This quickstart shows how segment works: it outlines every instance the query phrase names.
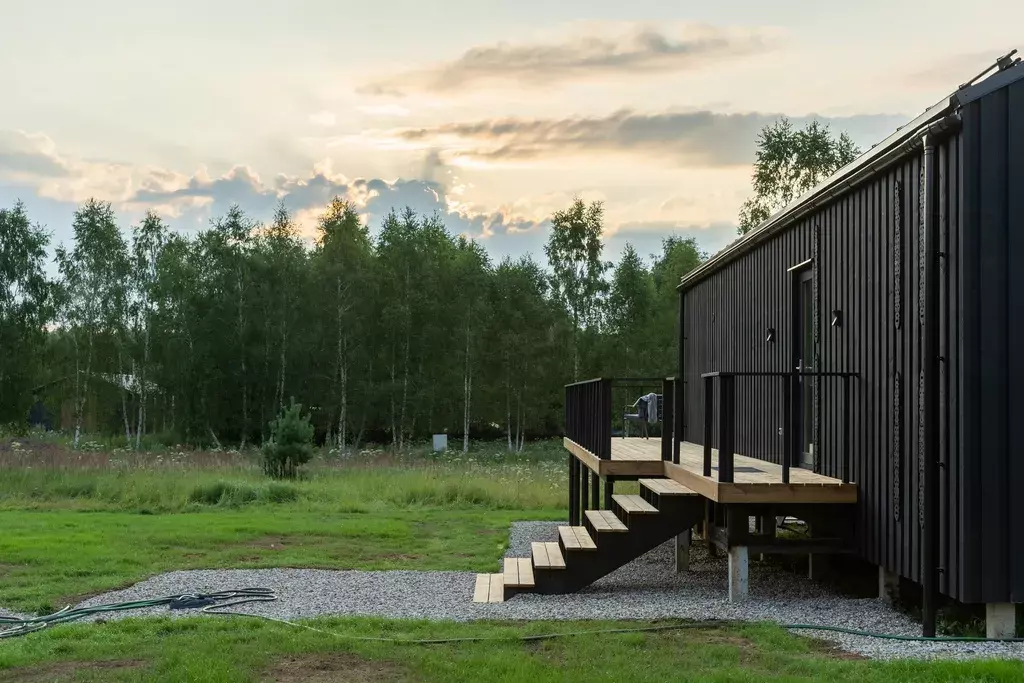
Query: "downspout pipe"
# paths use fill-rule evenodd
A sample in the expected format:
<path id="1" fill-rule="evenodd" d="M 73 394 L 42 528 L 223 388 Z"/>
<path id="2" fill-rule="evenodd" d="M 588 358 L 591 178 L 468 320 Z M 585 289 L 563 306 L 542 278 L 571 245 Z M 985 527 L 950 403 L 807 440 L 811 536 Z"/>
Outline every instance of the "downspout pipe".
<path id="1" fill-rule="evenodd" d="M 922 136 L 923 198 L 924 301 L 922 327 L 922 377 L 924 384 L 923 429 L 924 443 L 918 446 L 923 450 L 917 455 L 921 459 L 919 473 L 923 478 L 922 551 L 922 634 L 926 637 L 935 637 L 938 593 L 937 587 L 939 571 L 939 482 L 940 452 L 939 435 L 940 319 L 940 287 L 939 260 L 941 256 L 939 223 L 935 133 L 928 131 Z"/>

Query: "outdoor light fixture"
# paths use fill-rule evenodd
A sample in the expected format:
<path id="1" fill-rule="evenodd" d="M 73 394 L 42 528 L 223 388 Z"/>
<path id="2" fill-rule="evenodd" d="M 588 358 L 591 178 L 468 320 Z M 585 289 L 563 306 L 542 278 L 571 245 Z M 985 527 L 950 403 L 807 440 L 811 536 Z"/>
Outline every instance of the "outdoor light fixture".
<path id="1" fill-rule="evenodd" d="M 832 317 L 831 322 L 832 327 L 842 327 L 842 311 L 838 309 L 833 309 L 831 313 Z"/>
<path id="2" fill-rule="evenodd" d="M 771 343 L 775 343 L 775 328 L 769 327 L 766 332 L 766 342 Z"/>

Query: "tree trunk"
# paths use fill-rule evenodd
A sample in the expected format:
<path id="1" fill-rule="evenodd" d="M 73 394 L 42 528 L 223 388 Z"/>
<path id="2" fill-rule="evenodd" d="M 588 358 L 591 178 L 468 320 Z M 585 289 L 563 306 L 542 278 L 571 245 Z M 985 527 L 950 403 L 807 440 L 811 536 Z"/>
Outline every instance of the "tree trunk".
<path id="1" fill-rule="evenodd" d="M 284 405 L 283 401 L 285 392 L 286 355 L 287 341 L 287 326 L 282 323 L 282 331 L 280 357 L 279 382 L 278 387 L 278 413 L 283 412 Z"/>
<path id="2" fill-rule="evenodd" d="M 391 420 L 392 444 L 393 448 L 398 449 L 400 445 L 395 399 L 396 377 L 396 361 L 394 344 L 392 344 L 391 354 L 390 375 L 390 392 L 389 390 Z"/>
<path id="3" fill-rule="evenodd" d="M 404 447 L 405 443 L 404 437 L 405 433 L 406 417 L 409 377 L 410 334 L 407 328 L 404 347 L 403 372 L 403 380 L 401 406 L 399 428 L 399 438 L 398 445 L 400 451 Z"/>
<path id="4" fill-rule="evenodd" d="M 240 444 L 240 450 L 244 450 L 247 444 L 249 423 L 248 406 L 248 385 L 245 338 L 245 297 L 243 268 L 239 268 L 237 272 L 237 283 L 239 295 L 238 314 L 238 350 L 240 358 L 241 372 L 241 396 L 242 424 Z"/>
<path id="5" fill-rule="evenodd" d="M 151 322 L 147 314 L 144 331 L 144 339 L 143 358 L 138 377 L 139 386 L 138 391 L 139 402 L 136 431 L 135 451 L 140 450 L 141 444 L 141 438 L 145 430 L 146 412 L 146 405 L 148 396 L 146 382 L 149 359 L 150 347 L 150 326 Z M 145 303 L 145 308 L 148 313 L 149 302 L 147 297 Z"/>
<path id="6" fill-rule="evenodd" d="M 471 408 L 472 378 L 471 375 L 471 357 L 470 353 L 471 345 L 471 327 L 467 319 L 466 332 L 465 361 L 464 376 L 464 400 L 463 423 L 463 452 L 467 453 L 469 449 L 469 435 Z"/>
<path id="7" fill-rule="evenodd" d="M 339 406 L 339 413 L 337 429 L 338 447 L 340 453 L 344 451 L 347 439 L 347 406 L 348 372 L 347 354 L 348 339 L 344 332 L 344 324 L 343 290 L 341 278 L 336 278 L 337 324 L 336 378 L 339 384 L 336 390 L 338 394 Z"/>
<path id="8" fill-rule="evenodd" d="M 127 402 L 127 391 L 124 385 L 127 383 L 127 379 L 123 372 L 123 359 L 120 344 L 118 344 L 118 383 L 120 390 L 122 409 L 122 413 L 126 439 L 126 443 L 129 447 L 132 443 L 132 439 Z"/>
<path id="9" fill-rule="evenodd" d="M 511 404 L 511 381 L 510 364 L 509 360 L 510 354 L 506 347 L 505 354 L 505 387 L 506 409 L 506 421 L 507 443 L 507 448 L 509 452 L 513 452 L 512 431 Z M 517 442 L 518 440 L 518 431 L 517 433 Z"/>

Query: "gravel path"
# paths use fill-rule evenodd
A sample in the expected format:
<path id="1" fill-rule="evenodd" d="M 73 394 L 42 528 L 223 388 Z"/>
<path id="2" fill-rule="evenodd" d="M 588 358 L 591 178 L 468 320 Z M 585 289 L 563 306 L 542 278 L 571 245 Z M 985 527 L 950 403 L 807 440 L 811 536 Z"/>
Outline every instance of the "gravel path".
<path id="1" fill-rule="evenodd" d="M 641 619 L 682 618 L 700 620 L 721 619 L 842 626 L 897 635 L 919 635 L 921 626 L 878 600 L 852 599 L 838 596 L 798 575 L 752 562 L 750 568 L 750 601 L 738 604 L 728 603 L 725 559 L 711 559 L 699 545 L 692 548 L 690 572 L 680 576 L 673 572 L 673 548 L 669 542 L 575 594 L 550 596 L 524 594 L 502 604 L 472 604 L 475 575 L 471 572 L 368 571 L 337 571 L 293 569 L 179 571 L 157 576 L 128 588 L 88 599 L 83 606 L 185 593 L 260 586 L 273 589 L 280 598 L 277 602 L 237 606 L 233 610 L 290 619 L 340 614 L 464 621 L 478 619 Z M 1024 643 L 919 643 L 894 641 L 826 632 L 797 631 L 838 643 L 843 649 L 876 658 L 1005 657 L 1024 659 Z M 512 525 L 508 556 L 528 556 L 531 540 L 555 540 L 557 524 L 532 522 Z M 103 616 L 107 619 L 147 614 L 142 610 Z M 168 615 L 167 609 L 148 610 L 149 614 Z"/>

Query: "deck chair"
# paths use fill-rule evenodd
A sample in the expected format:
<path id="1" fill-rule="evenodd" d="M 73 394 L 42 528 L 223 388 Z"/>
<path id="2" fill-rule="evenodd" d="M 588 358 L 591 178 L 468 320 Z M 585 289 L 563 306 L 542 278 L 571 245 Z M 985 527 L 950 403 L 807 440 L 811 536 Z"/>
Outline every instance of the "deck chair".
<path id="1" fill-rule="evenodd" d="M 628 438 L 629 422 L 635 422 L 640 424 L 641 437 L 649 438 L 648 429 L 648 408 L 647 401 L 641 397 L 631 405 L 624 406 L 623 416 L 623 438 Z M 636 412 L 630 412 L 635 409 Z"/>

